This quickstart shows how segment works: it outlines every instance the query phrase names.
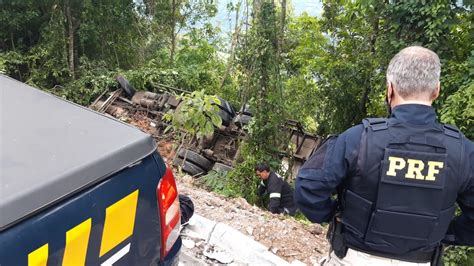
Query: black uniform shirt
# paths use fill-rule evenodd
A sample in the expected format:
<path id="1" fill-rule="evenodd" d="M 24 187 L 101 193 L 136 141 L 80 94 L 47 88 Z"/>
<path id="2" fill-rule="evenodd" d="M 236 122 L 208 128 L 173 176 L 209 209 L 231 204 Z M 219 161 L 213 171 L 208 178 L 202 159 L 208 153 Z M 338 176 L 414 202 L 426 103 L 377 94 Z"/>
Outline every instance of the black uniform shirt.
<path id="1" fill-rule="evenodd" d="M 364 125 L 357 125 L 347 130 L 340 135 L 328 139 L 321 147 L 305 164 L 298 173 L 295 188 L 295 201 L 298 208 L 313 222 L 321 223 L 330 221 L 335 211 L 335 201 L 331 199 L 331 195 L 344 178 L 351 176 L 357 164 L 359 145 Z M 474 143 L 466 139 L 464 143 L 465 149 L 463 160 L 465 164 L 463 168 L 468 181 L 458 195 L 457 201 L 462 211 L 462 215 L 456 218 L 451 225 L 449 231 L 455 235 L 455 240 L 450 244 L 467 245 L 474 245 Z M 416 125 L 428 125 L 437 123 L 435 110 L 429 106 L 414 104 L 397 105 L 393 110 L 392 117 L 400 121 Z"/>
<path id="2" fill-rule="evenodd" d="M 268 208 L 270 212 L 275 213 L 283 213 L 286 207 L 289 214 L 293 215 L 296 210 L 293 195 L 293 191 L 289 184 L 282 179 L 273 172 L 271 172 L 267 180 L 263 181 L 259 187 L 260 194 L 266 190 L 269 195 L 269 203 Z"/>

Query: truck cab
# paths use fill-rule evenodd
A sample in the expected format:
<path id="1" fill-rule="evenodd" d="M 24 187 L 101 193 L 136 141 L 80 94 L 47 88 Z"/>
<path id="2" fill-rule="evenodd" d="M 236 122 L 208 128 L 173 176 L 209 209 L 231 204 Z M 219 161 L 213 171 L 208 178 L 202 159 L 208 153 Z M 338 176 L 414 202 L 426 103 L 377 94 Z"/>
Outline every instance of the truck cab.
<path id="1" fill-rule="evenodd" d="M 107 116 L 51 95 L 8 77 L 0 75 L 0 224 L 0 265 L 169 265 L 176 264 L 181 246 L 179 234 L 180 224 L 180 211 L 177 188 L 173 174 L 156 151 L 154 139 L 137 129 Z"/>

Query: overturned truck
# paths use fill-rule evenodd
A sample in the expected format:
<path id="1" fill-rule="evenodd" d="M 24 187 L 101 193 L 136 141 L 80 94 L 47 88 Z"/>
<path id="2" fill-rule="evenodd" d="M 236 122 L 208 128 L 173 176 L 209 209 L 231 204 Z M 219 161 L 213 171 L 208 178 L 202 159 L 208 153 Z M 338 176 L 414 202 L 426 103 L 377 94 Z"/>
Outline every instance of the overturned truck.
<path id="1" fill-rule="evenodd" d="M 252 113 L 248 105 L 244 105 L 237 110 L 227 101 L 219 97 L 220 102 L 218 115 L 222 118 L 222 126 L 215 129 L 213 134 L 200 141 L 180 148 L 177 152 L 172 162 L 174 166 L 179 166 L 185 172 L 193 176 L 200 176 L 212 170 L 219 172 L 228 172 L 238 163 L 240 145 L 247 135 L 246 127 L 252 119 Z M 124 77 L 117 77 L 118 87 L 115 91 L 106 90 L 91 104 L 90 108 L 102 113 L 105 113 L 120 119 L 133 117 L 137 113 L 145 114 L 151 122 L 148 126 L 153 127 L 154 136 L 159 138 L 168 124 L 162 120 L 164 113 L 174 112 L 181 102 L 176 94 L 190 92 L 161 85 L 156 88 L 156 92 L 144 91 L 136 91 Z M 321 142 L 321 138 L 316 135 L 307 133 L 298 121 L 287 121 L 283 127 L 288 143 L 280 152 L 283 165 L 290 174 L 290 178 L 294 178 L 300 167 L 311 155 Z"/>

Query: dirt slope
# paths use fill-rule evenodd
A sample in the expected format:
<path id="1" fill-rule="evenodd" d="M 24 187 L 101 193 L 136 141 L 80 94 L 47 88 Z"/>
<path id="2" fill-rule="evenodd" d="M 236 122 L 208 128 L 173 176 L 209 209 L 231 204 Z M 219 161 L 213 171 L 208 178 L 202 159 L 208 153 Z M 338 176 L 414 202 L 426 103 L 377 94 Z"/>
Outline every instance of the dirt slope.
<path id="1" fill-rule="evenodd" d="M 193 179 L 189 176 L 176 174 L 180 193 L 188 195 L 191 197 L 195 205 L 195 212 L 202 216 L 215 221 L 224 223 L 238 230 L 259 242 L 268 247 L 270 251 L 291 263 L 296 259 L 309 265 L 316 264 L 319 259 L 327 253 L 328 249 L 328 245 L 325 236 L 326 230 L 320 226 L 315 224 L 307 225 L 297 221 L 291 217 L 272 214 L 255 206 L 250 205 L 242 198 L 227 198 L 197 187 Z"/>

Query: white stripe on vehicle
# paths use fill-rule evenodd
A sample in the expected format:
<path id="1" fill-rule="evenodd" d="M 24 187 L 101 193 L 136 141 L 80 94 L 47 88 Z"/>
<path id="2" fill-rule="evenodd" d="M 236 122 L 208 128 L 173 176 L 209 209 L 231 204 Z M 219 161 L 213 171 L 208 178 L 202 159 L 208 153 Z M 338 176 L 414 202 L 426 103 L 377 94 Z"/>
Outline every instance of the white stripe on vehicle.
<path id="1" fill-rule="evenodd" d="M 269 197 L 272 198 L 281 198 L 281 193 L 270 193 Z"/>
<path id="2" fill-rule="evenodd" d="M 130 245 L 131 245 L 130 243 L 125 246 L 125 247 L 120 250 L 119 251 L 104 262 L 100 265 L 103 266 L 111 266 L 120 259 L 127 254 L 130 250 Z"/>

